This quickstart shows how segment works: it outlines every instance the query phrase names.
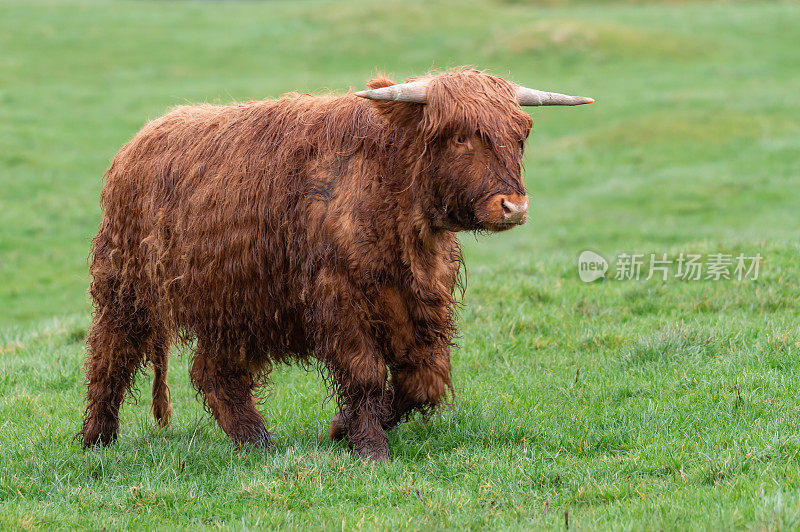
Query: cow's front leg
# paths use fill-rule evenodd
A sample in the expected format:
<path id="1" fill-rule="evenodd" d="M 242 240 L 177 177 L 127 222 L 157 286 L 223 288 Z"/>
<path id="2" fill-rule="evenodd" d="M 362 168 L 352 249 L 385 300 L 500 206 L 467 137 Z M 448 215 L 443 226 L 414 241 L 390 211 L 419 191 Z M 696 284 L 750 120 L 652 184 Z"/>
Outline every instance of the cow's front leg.
<path id="1" fill-rule="evenodd" d="M 425 413 L 432 412 L 442 401 L 448 390 L 451 390 L 449 350 L 427 352 L 426 355 L 419 358 L 416 364 L 404 364 L 392 367 L 391 384 L 393 389 L 393 393 L 390 410 L 384 426 L 387 430 L 400 423 L 416 410 Z"/>
<path id="2" fill-rule="evenodd" d="M 401 422 L 416 410 L 425 413 L 432 412 L 442 401 L 449 390 L 451 390 L 449 350 L 444 349 L 420 351 L 419 356 L 410 360 L 417 360 L 416 364 L 408 363 L 391 365 L 391 385 L 394 392 L 387 396 L 387 410 L 382 423 L 384 430 L 389 430 Z M 333 418 L 330 424 L 329 435 L 332 440 L 343 439 L 347 433 L 347 413 L 343 408 Z"/>
<path id="3" fill-rule="evenodd" d="M 344 354 L 328 364 L 339 395 L 340 410 L 331 426 L 331 436 L 334 440 L 347 436 L 351 448 L 359 455 L 365 458 L 380 461 L 389 460 L 388 440 L 383 427 L 387 416 L 386 407 L 386 368 L 379 356 L 369 350 L 355 353 Z"/>
<path id="4" fill-rule="evenodd" d="M 383 427 L 387 417 L 387 370 L 385 362 L 372 337 L 369 322 L 363 312 L 364 307 L 356 289 L 348 289 L 342 280 L 332 281 L 329 277 L 319 281 L 315 322 L 318 326 L 315 351 L 326 365 L 339 400 L 340 410 L 336 423 L 336 434 L 330 434 L 336 439 L 347 437 L 350 447 L 361 457 L 377 461 L 385 461 L 390 459 L 387 436 Z"/>

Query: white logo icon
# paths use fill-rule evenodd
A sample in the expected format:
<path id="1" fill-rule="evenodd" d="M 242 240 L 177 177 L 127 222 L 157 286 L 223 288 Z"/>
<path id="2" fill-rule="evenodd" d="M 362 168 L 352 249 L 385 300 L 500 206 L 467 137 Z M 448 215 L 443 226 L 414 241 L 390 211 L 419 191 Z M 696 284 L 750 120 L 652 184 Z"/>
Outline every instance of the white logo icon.
<path id="1" fill-rule="evenodd" d="M 591 282 L 603 277 L 608 269 L 608 263 L 604 257 L 590 250 L 585 250 L 580 255 L 578 259 L 578 271 L 580 279 L 584 282 Z"/>

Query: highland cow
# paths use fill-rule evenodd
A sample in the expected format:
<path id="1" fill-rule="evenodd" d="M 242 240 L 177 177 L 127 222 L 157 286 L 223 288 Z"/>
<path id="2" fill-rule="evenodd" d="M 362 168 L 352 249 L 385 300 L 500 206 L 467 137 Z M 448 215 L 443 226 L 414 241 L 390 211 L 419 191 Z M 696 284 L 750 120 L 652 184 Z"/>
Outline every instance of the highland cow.
<path id="1" fill-rule="evenodd" d="M 138 371 L 147 361 L 154 367 L 152 411 L 158 425 L 169 425 L 172 413 L 166 378 L 169 346 L 176 340 L 194 346 L 190 379 L 218 424 L 236 444 L 272 445 L 252 392 L 278 362 L 318 362 L 337 397 L 339 410 L 329 426 L 331 439 L 345 438 L 359 456 L 381 461 L 390 458 L 386 431 L 416 412 L 431 413 L 452 388 L 450 354 L 461 259 L 457 231 L 502 231 L 526 222 L 528 203 L 521 173 L 521 156 L 533 122 L 520 105 L 576 105 L 593 100 L 532 90 L 470 68 L 419 77 L 398 85 L 382 76 L 367 83 L 369 90 L 338 96 L 287 95 L 280 99 L 225 106 L 183 106 L 149 123 L 115 156 L 105 176 L 102 223 L 91 250 L 91 295 L 95 309 L 85 365 L 89 400 L 80 436 L 85 447 L 109 443 L 117 436 L 119 408 Z"/>

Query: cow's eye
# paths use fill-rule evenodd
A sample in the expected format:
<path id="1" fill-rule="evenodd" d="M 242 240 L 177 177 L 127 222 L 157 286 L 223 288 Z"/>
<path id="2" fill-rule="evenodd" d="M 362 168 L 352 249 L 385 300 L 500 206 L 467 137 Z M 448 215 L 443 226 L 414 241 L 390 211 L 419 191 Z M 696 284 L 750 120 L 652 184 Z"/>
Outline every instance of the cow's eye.
<path id="1" fill-rule="evenodd" d="M 467 140 L 468 139 L 464 136 L 461 136 L 461 135 L 456 138 L 456 143 L 459 144 L 466 144 Z"/>

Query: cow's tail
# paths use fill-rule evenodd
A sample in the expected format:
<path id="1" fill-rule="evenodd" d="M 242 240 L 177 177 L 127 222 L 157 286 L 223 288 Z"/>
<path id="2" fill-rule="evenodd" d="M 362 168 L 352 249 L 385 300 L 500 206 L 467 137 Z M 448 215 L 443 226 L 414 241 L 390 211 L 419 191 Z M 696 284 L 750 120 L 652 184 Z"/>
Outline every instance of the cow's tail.
<path id="1" fill-rule="evenodd" d="M 163 427 L 169 426 L 172 416 L 171 394 L 167 382 L 168 357 L 169 349 L 164 349 L 157 352 L 150 357 L 154 372 L 154 376 L 152 392 L 152 411 L 157 425 Z"/>

